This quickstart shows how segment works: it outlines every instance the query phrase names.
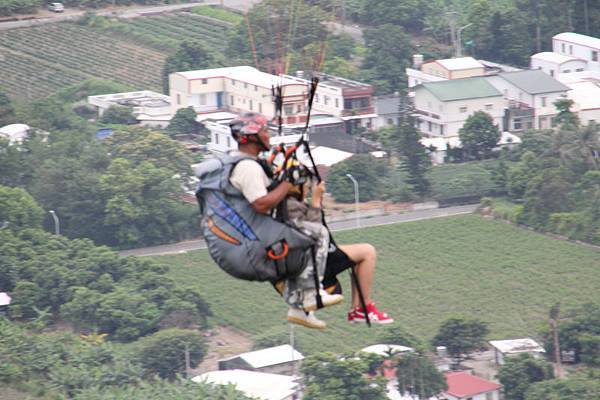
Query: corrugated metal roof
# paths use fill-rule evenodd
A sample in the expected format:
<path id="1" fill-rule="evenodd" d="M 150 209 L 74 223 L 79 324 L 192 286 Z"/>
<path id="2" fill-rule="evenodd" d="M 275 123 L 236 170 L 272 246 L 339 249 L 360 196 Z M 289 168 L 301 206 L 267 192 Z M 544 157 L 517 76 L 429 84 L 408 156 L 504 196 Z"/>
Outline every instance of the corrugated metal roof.
<path id="1" fill-rule="evenodd" d="M 233 357 L 228 358 L 228 360 L 240 357 L 253 368 L 260 368 L 268 366 L 276 365 L 288 362 L 301 360 L 305 357 L 289 345 L 282 345 L 280 346 L 272 347 L 251 352 L 243 353 Z"/>
<path id="2" fill-rule="evenodd" d="M 541 52 L 531 56 L 531 59 L 541 60 L 557 64 L 562 64 L 566 62 L 573 61 L 579 61 L 586 62 L 580 59 L 557 53 L 551 52 Z"/>
<path id="3" fill-rule="evenodd" d="M 297 377 L 275 374 L 265 373 L 234 369 L 236 370 L 211 371 L 195 377 L 191 380 L 197 383 L 207 382 L 219 385 L 224 385 L 233 384 L 239 390 L 251 397 L 263 400 L 282 400 L 291 398 L 298 390 Z"/>
<path id="4" fill-rule="evenodd" d="M 565 92 L 570 89 L 557 80 L 540 70 L 525 70 L 523 71 L 499 73 L 499 76 L 518 88 L 530 94 L 537 94 L 557 92 Z"/>
<path id="5" fill-rule="evenodd" d="M 450 101 L 501 96 L 503 95 L 495 88 L 483 77 L 471 77 L 469 78 L 457 79 L 438 82 L 423 83 L 422 86 L 433 94 L 437 98 L 442 101 Z"/>
<path id="6" fill-rule="evenodd" d="M 533 352 L 545 352 L 544 348 L 534 340 L 530 338 L 518 338 L 520 339 L 500 340 L 495 340 L 489 341 L 490 345 L 497 349 L 503 353 L 510 353 Z"/>
<path id="7" fill-rule="evenodd" d="M 438 63 L 448 70 L 452 71 L 457 70 L 461 70 L 479 68 L 484 68 L 484 66 L 478 61 L 471 57 L 462 57 L 460 58 L 456 58 L 437 60 L 437 64 Z"/>

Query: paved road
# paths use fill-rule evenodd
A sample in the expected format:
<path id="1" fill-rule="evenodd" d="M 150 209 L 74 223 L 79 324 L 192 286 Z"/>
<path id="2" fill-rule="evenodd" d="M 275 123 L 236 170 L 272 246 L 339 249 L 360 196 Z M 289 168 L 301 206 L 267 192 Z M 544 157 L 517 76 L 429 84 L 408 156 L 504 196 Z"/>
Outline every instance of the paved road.
<path id="1" fill-rule="evenodd" d="M 453 207 L 432 209 L 396 214 L 383 215 L 363 219 L 360 221 L 361 227 L 379 226 L 398 223 L 451 216 L 471 213 L 476 209 L 478 205 L 466 205 Z M 202 240 L 193 240 L 178 243 L 137 249 L 125 250 L 118 253 L 122 256 L 151 256 L 184 253 L 206 248 L 206 243 Z M 332 231 L 339 231 L 355 229 L 357 227 L 355 218 L 350 220 L 334 221 L 329 224 Z"/>
<path id="2" fill-rule="evenodd" d="M 64 21 L 75 20 L 79 18 L 88 11 L 94 11 L 96 15 L 117 17 L 124 18 L 132 18 L 149 14 L 165 12 L 171 12 L 188 9 L 201 5 L 221 5 L 238 11 L 245 12 L 260 0 L 210 0 L 172 5 L 148 6 L 137 6 L 102 9 L 96 10 L 85 10 L 77 8 L 66 7 L 64 13 L 54 13 L 44 10 L 40 10 L 37 14 L 27 15 L 17 15 L 16 17 L 23 20 L 0 22 L 0 30 L 6 30 L 16 28 L 33 26 Z M 27 17 L 34 17 L 34 19 L 23 19 Z"/>

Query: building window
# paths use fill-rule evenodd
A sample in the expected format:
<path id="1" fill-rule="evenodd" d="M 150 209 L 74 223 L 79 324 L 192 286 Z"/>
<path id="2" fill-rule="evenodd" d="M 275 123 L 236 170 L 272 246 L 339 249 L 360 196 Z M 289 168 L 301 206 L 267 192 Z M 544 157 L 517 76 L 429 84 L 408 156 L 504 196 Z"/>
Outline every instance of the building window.
<path id="1" fill-rule="evenodd" d="M 236 81 L 232 79 L 231 84 L 232 82 L 233 87 L 234 85 L 235 87 Z"/>
<path id="2" fill-rule="evenodd" d="M 262 113 L 262 103 L 258 103 L 258 109 L 259 113 Z"/>
<path id="3" fill-rule="evenodd" d="M 444 125 L 440 125 L 440 135 L 442 135 L 443 137 L 444 133 L 444 127 L 445 127 Z"/>
<path id="4" fill-rule="evenodd" d="M 298 104 L 297 107 L 297 113 L 301 113 L 302 111 L 302 104 Z"/>
<path id="5" fill-rule="evenodd" d="M 254 91 L 258 91 L 258 86 L 256 85 L 254 85 Z"/>
<path id="6" fill-rule="evenodd" d="M 553 77 L 554 77 L 555 73 L 554 74 L 554 70 L 550 70 L 550 76 Z"/>
<path id="7" fill-rule="evenodd" d="M 428 122 L 428 131 L 431 132 L 432 132 L 432 124 L 429 120 Z"/>
<path id="8" fill-rule="evenodd" d="M 228 148 L 231 147 L 230 137 L 228 135 L 227 137 L 227 146 Z"/>
<path id="9" fill-rule="evenodd" d="M 569 73 L 572 71 L 568 69 L 566 70 L 564 70 L 563 73 Z"/>
<path id="10" fill-rule="evenodd" d="M 394 122 L 392 118 L 388 118 L 387 121 L 387 125 L 394 125 Z"/>
<path id="11" fill-rule="evenodd" d="M 462 113 L 466 113 L 468 109 L 467 108 L 466 106 L 463 106 L 459 108 L 459 112 Z"/>
<path id="12" fill-rule="evenodd" d="M 181 105 L 181 95 L 179 94 L 177 94 L 176 99 L 177 105 Z"/>
<path id="13" fill-rule="evenodd" d="M 219 142 L 219 135 L 217 132 L 215 135 L 215 144 L 217 144 L 218 146 Z"/>
<path id="14" fill-rule="evenodd" d="M 565 43 L 561 43 L 561 52 L 563 53 L 567 52 L 565 50 Z"/>
<path id="15" fill-rule="evenodd" d="M 234 106 L 235 104 L 234 100 L 234 96 L 230 96 L 230 105 Z"/>
<path id="16" fill-rule="evenodd" d="M 572 55 L 573 53 L 573 46 L 571 45 L 569 45 L 569 54 Z"/>
<path id="17" fill-rule="evenodd" d="M 249 105 L 249 110 L 252 111 L 253 111 L 253 101 L 251 100 L 248 101 Z"/>
<path id="18" fill-rule="evenodd" d="M 539 129 L 546 129 L 547 127 L 547 117 L 544 117 L 540 116 L 539 119 Z"/>
<path id="19" fill-rule="evenodd" d="M 207 84 L 208 82 L 208 80 L 206 79 L 202 79 L 202 84 Z"/>
<path id="20" fill-rule="evenodd" d="M 522 120 L 519 118 L 515 118 L 513 121 L 513 129 L 516 130 L 521 130 L 522 128 Z"/>
<path id="21" fill-rule="evenodd" d="M 338 108 L 339 108 L 339 99 L 337 98 L 335 98 L 335 107 Z"/>
<path id="22" fill-rule="evenodd" d="M 207 101 L 206 94 L 200 94 L 199 97 L 199 105 L 206 105 Z"/>
<path id="23" fill-rule="evenodd" d="M 492 392 L 488 392 L 490 393 L 486 393 L 486 400 L 494 400 L 494 397 Z"/>
<path id="24" fill-rule="evenodd" d="M 541 105 L 542 107 L 546 107 L 547 105 L 547 97 L 541 97 Z"/>
<path id="25" fill-rule="evenodd" d="M 598 60 L 598 51 L 591 51 L 591 60 L 595 62 L 599 61 Z"/>
<path id="26" fill-rule="evenodd" d="M 284 113 L 287 115 L 292 115 L 293 113 L 293 105 L 284 105 Z"/>
<path id="27" fill-rule="evenodd" d="M 328 96 L 324 96 L 324 105 L 328 105 L 329 101 L 329 97 Z"/>
<path id="28" fill-rule="evenodd" d="M 485 106 L 485 110 L 489 111 L 493 109 L 493 104 L 489 103 L 491 104 L 486 104 Z"/>
<path id="29" fill-rule="evenodd" d="M 582 68 L 578 68 L 574 71 L 579 72 L 584 71 L 584 69 Z"/>

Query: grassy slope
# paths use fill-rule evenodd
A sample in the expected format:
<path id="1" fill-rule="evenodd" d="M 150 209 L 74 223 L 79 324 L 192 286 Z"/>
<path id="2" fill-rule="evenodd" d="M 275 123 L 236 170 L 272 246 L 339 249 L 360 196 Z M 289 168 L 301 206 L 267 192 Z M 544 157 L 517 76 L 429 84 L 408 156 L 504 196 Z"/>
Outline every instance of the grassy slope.
<path id="1" fill-rule="evenodd" d="M 598 272 L 598 251 L 519 229 L 501 222 L 486 220 L 478 216 L 460 216 L 336 233 L 337 240 L 343 243 L 362 241 L 373 243 L 380 252 L 374 297 L 378 303 L 412 333 L 424 339 L 430 339 L 436 332 L 441 322 L 453 314 L 482 318 L 490 324 L 490 338 L 507 338 L 535 334 L 542 325 L 550 305 L 560 300 L 565 308 L 600 298 L 600 276 Z M 215 266 L 205 250 L 186 254 L 156 258 L 161 262 L 172 265 L 171 277 L 196 287 L 202 292 L 217 316 L 215 323 L 229 324 L 256 337 L 286 332 L 285 306 L 268 284 L 243 282 L 229 277 Z M 296 330 L 299 347 L 308 352 L 328 350 L 341 351 L 374 343 L 380 327 L 349 326 L 345 321 L 346 304 L 320 311 L 319 315 L 330 324 L 326 331 L 320 332 L 300 328 Z M 344 273 L 343 281 L 348 288 L 348 278 Z"/>

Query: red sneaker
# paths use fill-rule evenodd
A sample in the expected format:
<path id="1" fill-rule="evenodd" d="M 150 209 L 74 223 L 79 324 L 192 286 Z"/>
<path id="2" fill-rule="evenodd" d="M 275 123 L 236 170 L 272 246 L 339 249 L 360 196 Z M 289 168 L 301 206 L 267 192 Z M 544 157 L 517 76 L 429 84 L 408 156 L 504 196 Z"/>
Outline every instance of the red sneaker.
<path id="1" fill-rule="evenodd" d="M 370 322 L 374 324 L 387 324 L 392 323 L 395 321 L 390 317 L 384 312 L 381 312 L 376 308 L 374 303 L 370 303 L 367 305 L 367 309 Z M 349 312 L 347 318 L 349 323 L 362 322 L 366 322 L 365 314 L 363 309 L 361 307 L 357 307 Z"/>

